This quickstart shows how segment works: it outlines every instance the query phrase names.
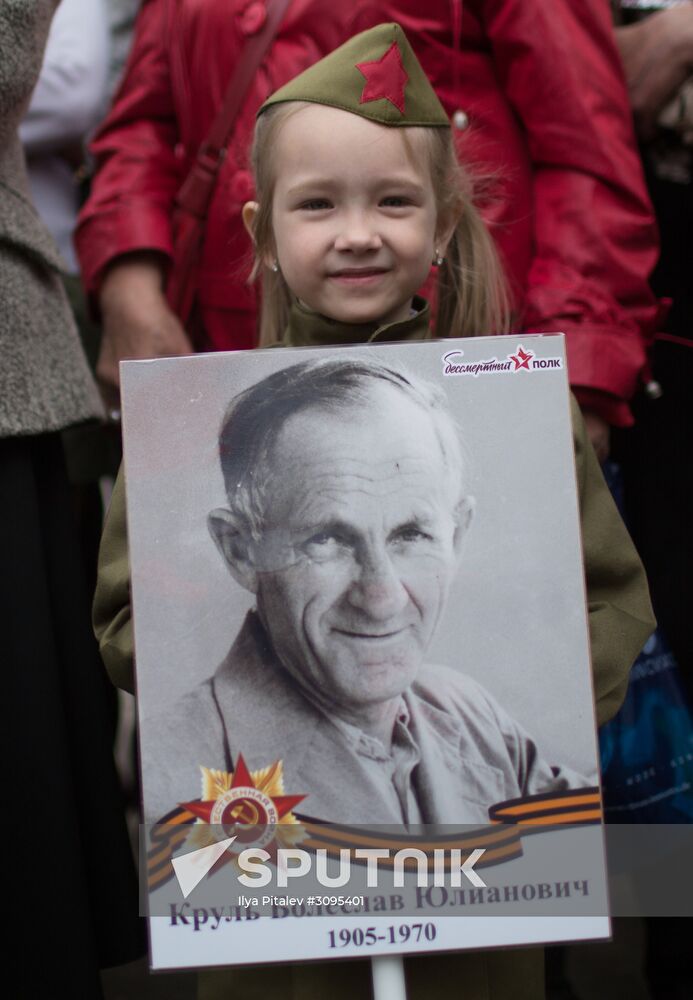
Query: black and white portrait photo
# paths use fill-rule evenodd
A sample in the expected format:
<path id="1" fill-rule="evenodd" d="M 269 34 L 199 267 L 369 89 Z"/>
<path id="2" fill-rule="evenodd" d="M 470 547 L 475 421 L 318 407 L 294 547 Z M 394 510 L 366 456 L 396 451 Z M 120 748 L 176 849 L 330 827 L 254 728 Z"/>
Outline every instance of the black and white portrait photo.
<path id="1" fill-rule="evenodd" d="M 585 608 L 565 372 L 548 367 L 512 373 L 445 374 L 449 346 L 433 343 L 364 349 L 269 351 L 124 365 L 125 443 L 145 815 L 153 823 L 181 804 L 203 798 L 202 770 L 232 774 L 240 757 L 252 775 L 281 762 L 284 793 L 300 797 L 299 816 L 345 824 L 484 824 L 498 802 L 595 785 L 596 760 Z M 534 338 L 530 354 L 556 354 L 551 338 Z M 516 339 L 494 338 L 494 357 L 517 349 Z M 488 341 L 472 342 L 481 360 L 488 359 Z"/>

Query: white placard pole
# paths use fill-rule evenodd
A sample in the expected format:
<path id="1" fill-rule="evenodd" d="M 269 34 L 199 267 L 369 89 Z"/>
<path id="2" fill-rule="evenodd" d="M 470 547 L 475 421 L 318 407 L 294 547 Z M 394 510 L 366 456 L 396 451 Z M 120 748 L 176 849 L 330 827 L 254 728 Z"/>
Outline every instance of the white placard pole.
<path id="1" fill-rule="evenodd" d="M 403 960 L 400 955 L 374 957 L 371 961 L 373 989 L 373 1000 L 406 1000 L 406 990 Z"/>

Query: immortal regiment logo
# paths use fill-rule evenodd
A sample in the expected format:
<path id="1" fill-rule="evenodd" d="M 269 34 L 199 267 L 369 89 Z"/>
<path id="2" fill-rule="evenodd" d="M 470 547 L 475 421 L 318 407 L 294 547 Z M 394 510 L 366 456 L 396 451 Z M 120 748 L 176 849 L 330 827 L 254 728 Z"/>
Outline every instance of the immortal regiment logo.
<path id="1" fill-rule="evenodd" d="M 488 374 L 511 374 L 541 370 L 554 370 L 563 368 L 563 359 L 558 357 L 546 358 L 539 358 L 530 350 L 526 350 L 523 345 L 519 344 L 514 354 L 508 354 L 503 360 L 496 357 L 485 360 L 467 362 L 462 360 L 464 352 L 460 350 L 450 351 L 442 357 L 443 365 L 443 374 L 447 376 L 470 376 L 475 377 Z"/>

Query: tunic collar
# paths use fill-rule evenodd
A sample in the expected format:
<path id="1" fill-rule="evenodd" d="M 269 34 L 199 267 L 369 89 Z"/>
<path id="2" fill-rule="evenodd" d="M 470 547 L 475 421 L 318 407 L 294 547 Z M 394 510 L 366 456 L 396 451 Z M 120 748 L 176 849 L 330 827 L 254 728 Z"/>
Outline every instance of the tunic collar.
<path id="1" fill-rule="evenodd" d="M 379 343 L 426 340 L 433 338 L 430 326 L 430 312 L 428 304 L 424 299 L 417 296 L 412 300 L 413 313 L 409 318 L 380 326 L 376 323 L 364 324 L 354 324 L 342 323 L 313 312 L 296 300 L 292 305 L 288 324 L 279 346 L 304 347 L 335 346 L 364 343 Z"/>

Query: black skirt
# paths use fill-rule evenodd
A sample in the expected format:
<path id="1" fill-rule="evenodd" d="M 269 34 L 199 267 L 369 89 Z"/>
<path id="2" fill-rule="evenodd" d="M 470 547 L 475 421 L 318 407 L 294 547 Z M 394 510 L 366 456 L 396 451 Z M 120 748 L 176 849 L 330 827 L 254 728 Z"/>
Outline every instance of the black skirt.
<path id="1" fill-rule="evenodd" d="M 2 794 L 5 801 L 2 864 L 14 890 L 4 925 L 18 941 L 11 957 L 21 996 L 100 998 L 99 967 L 132 960 L 143 952 L 143 927 L 138 915 L 137 882 L 123 815 L 122 796 L 112 757 L 114 717 L 112 695 L 91 629 L 89 604 L 59 434 L 0 439 L 0 656 L 3 685 L 3 726 Z"/>

